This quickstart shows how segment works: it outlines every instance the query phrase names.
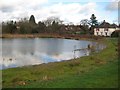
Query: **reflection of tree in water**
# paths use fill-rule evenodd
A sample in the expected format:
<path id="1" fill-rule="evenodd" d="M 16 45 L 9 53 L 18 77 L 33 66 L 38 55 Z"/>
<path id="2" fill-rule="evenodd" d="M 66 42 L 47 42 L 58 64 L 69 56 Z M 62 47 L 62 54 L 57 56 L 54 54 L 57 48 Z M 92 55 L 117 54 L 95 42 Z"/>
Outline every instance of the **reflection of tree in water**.
<path id="1" fill-rule="evenodd" d="M 104 45 L 99 42 L 87 42 L 86 44 L 85 42 L 85 46 L 83 43 L 83 46 L 85 47 L 79 48 L 76 49 L 76 45 L 74 45 L 74 55 L 73 55 L 75 59 L 76 57 L 76 52 L 77 52 L 81 53 L 82 56 L 86 56 L 84 55 L 89 56 L 87 55 L 91 54 L 95 52 L 98 52 L 106 47 L 104 46 L 106 45 Z M 84 54 L 83 55 L 83 53 L 84 53 Z M 79 55 L 79 57 L 80 57 L 80 56 Z"/>
<path id="2" fill-rule="evenodd" d="M 99 41 L 97 42 L 92 42 L 91 46 L 90 44 L 90 49 L 91 53 L 98 52 L 101 50 L 103 50 L 106 46 L 100 42 Z"/>

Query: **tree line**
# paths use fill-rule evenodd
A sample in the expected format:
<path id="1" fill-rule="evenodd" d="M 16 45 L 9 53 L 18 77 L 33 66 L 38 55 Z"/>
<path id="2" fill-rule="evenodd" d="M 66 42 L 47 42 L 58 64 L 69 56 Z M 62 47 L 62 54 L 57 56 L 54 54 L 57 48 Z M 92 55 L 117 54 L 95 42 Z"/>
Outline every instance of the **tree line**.
<path id="1" fill-rule="evenodd" d="M 40 22 L 36 23 L 34 15 L 31 15 L 29 19 L 29 20 L 25 18 L 17 22 L 15 21 L 2 22 L 2 33 L 5 34 L 9 34 L 7 33 L 14 34 L 29 34 L 44 33 L 60 33 L 58 34 L 67 33 L 75 33 L 75 31 L 74 30 L 70 30 L 66 31 L 66 25 L 63 24 L 63 21 L 56 17 L 50 17 L 43 21 L 38 21 Z M 90 18 L 90 20 L 86 19 L 84 19 L 80 21 L 80 25 L 77 27 L 81 28 L 79 30 L 81 34 L 93 34 L 93 30 L 94 26 L 98 25 L 98 21 L 97 21 L 95 16 L 93 13 Z M 75 27 L 75 25 L 71 25 L 74 27 Z"/>

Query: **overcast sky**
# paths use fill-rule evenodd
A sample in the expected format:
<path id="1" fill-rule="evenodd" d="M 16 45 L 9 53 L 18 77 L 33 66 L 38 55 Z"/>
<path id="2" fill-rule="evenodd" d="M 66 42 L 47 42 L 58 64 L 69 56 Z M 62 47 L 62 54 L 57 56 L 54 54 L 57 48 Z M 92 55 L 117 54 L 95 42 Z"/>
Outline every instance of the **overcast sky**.
<path id="1" fill-rule="evenodd" d="M 100 22 L 104 20 L 111 23 L 117 23 L 118 21 L 118 1 L 120 0 L 0 0 L 0 21 L 13 20 L 20 20 L 20 19 L 25 17 L 29 18 L 31 16 L 29 15 L 34 15 L 36 20 L 36 22 L 44 20 L 49 17 L 56 16 L 54 17 L 58 17 L 62 20 L 66 22 L 66 23 L 71 22 L 75 24 L 79 24 L 81 19 L 90 19 L 91 14 L 95 14 L 95 17 L 96 15 L 98 21 Z"/>

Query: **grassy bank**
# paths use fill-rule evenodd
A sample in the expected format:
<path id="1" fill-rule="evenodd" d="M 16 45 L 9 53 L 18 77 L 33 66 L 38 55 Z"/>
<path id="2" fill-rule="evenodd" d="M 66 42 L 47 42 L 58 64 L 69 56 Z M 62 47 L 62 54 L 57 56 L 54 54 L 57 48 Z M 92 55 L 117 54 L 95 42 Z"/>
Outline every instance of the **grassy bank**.
<path id="1" fill-rule="evenodd" d="M 9 88 L 7 87 L 18 88 L 16 87 L 23 88 L 40 88 L 38 87 L 47 88 L 51 87 L 53 88 L 57 88 L 55 87 L 62 88 L 88 88 L 92 87 L 99 88 L 114 88 L 118 87 L 118 61 L 116 47 L 117 43 L 117 39 L 104 39 L 106 38 L 100 40 L 100 42 L 107 44 L 107 48 L 103 50 L 98 53 L 93 53 L 92 55 L 83 57 L 73 60 L 58 62 L 45 64 L 30 66 L 23 67 L 19 68 L 15 68 L 3 70 L 3 88 Z"/>

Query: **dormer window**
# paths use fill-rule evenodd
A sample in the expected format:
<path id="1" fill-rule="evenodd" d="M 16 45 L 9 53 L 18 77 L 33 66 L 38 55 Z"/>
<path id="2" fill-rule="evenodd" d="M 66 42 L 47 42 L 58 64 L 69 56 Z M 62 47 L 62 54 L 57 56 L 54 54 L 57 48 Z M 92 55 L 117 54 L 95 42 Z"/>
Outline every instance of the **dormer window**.
<path id="1" fill-rule="evenodd" d="M 105 28 L 104 31 L 108 31 L 108 28 Z"/>
<path id="2" fill-rule="evenodd" d="M 97 28 L 96 31 L 99 31 L 99 28 Z"/>

